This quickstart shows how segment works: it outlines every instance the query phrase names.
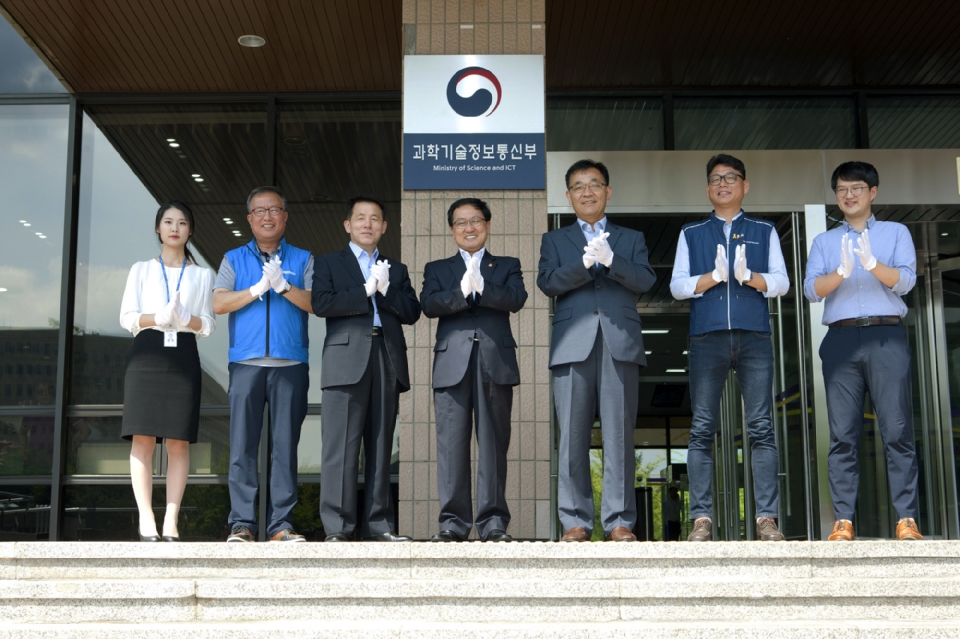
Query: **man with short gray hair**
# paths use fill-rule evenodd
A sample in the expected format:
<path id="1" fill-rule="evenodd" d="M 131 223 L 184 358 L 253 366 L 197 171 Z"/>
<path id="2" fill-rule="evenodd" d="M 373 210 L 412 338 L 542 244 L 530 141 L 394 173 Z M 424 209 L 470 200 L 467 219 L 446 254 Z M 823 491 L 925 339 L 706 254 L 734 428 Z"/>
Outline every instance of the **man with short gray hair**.
<path id="1" fill-rule="evenodd" d="M 257 454 L 260 443 L 264 406 L 268 404 L 270 412 L 270 434 L 272 445 L 267 521 L 267 534 L 271 542 L 302 542 L 305 538 L 293 531 L 292 510 L 297 501 L 297 451 L 302 423 L 306 415 L 309 380 L 307 324 L 314 264 L 311 252 L 289 245 L 283 237 L 288 216 L 285 199 L 277 187 L 265 186 L 253 190 L 247 200 L 247 219 L 254 237 L 248 244 L 225 253 L 214 287 L 213 308 L 217 314 L 229 314 L 230 347 L 229 352 L 230 451 L 229 488 L 231 503 L 229 543 L 255 541 L 258 476 Z"/>

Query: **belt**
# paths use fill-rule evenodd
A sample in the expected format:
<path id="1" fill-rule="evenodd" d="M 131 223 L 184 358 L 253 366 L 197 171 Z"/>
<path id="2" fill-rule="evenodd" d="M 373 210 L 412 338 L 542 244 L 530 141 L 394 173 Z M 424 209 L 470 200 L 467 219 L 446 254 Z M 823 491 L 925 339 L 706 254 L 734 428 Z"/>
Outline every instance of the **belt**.
<path id="1" fill-rule="evenodd" d="M 889 326 L 902 324 L 900 316 L 874 316 L 872 317 L 865 317 L 850 319 L 840 320 L 829 324 L 829 327 L 852 327 Z"/>
<path id="2" fill-rule="evenodd" d="M 372 327 L 372 330 L 368 337 L 372 337 L 381 336 L 383 335 L 382 328 L 380 327 Z"/>

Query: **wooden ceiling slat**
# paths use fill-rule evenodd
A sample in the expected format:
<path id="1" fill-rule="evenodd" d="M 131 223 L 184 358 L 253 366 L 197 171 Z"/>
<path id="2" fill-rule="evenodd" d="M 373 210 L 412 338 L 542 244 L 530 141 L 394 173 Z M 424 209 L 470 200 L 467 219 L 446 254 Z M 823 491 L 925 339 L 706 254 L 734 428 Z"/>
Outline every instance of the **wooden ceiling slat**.
<path id="1" fill-rule="evenodd" d="M 163 57 L 152 57 L 143 55 L 144 51 L 134 40 L 134 35 L 141 27 L 135 12 L 132 20 L 125 13 L 125 8 L 129 9 L 130 4 L 106 0 L 102 3 L 89 5 L 90 16 L 95 18 L 104 31 L 102 40 L 110 52 L 111 60 L 120 67 L 111 69 L 111 75 L 125 75 L 130 77 L 137 90 L 142 91 L 149 90 L 142 83 L 144 77 L 170 78 L 167 68 L 161 70 L 158 65 L 164 62 Z M 166 90 L 169 86 L 163 86 L 161 90 Z"/>
<path id="2" fill-rule="evenodd" d="M 188 45 L 179 29 L 172 25 L 166 15 L 160 13 L 157 5 L 150 0 L 139 0 L 139 11 L 143 18 L 143 23 L 150 26 L 151 32 L 156 39 L 157 53 L 166 57 L 174 71 L 171 80 L 175 80 L 174 86 L 181 85 L 181 91 L 199 92 L 203 85 L 194 72 L 196 65 L 196 56 L 187 55 L 187 51 L 191 49 Z"/>
<path id="3" fill-rule="evenodd" d="M 360 47 L 355 39 L 349 42 L 350 51 L 349 58 L 353 65 L 353 71 L 356 77 L 362 77 L 369 86 L 377 86 L 377 79 L 370 63 L 369 46 Z M 359 29 L 363 29 L 363 21 L 358 8 L 358 0 L 341 0 L 337 5 L 338 14 L 342 20 L 347 19 L 350 23 L 357 24 Z"/>
<path id="4" fill-rule="evenodd" d="M 307 20 L 302 2 L 292 2 L 282 16 L 289 31 L 300 52 L 298 64 L 301 68 L 302 85 L 305 90 L 316 90 L 318 84 L 313 76 L 323 68 L 318 55 L 318 50 Z"/>
<path id="5" fill-rule="evenodd" d="M 217 15 L 220 19 L 216 21 L 226 42 L 231 44 L 229 49 L 240 73 L 239 77 L 234 78 L 234 84 L 238 91 L 252 91 L 257 89 L 251 88 L 258 78 L 268 78 L 268 70 L 264 60 L 264 53 L 262 49 L 253 49 L 241 46 L 236 41 L 241 35 L 255 34 L 254 26 L 248 22 L 242 21 L 237 12 L 233 10 L 233 0 L 210 0 L 214 2 L 219 1 L 219 7 L 215 9 Z"/>
<path id="6" fill-rule="evenodd" d="M 235 73 L 231 73 L 233 65 L 227 62 L 224 44 L 216 30 L 202 28 L 215 18 L 211 12 L 210 4 L 206 1 L 198 3 L 194 0 L 187 2 L 183 0 L 173 0 L 169 3 L 171 19 L 184 26 L 190 39 L 198 51 L 197 62 L 198 71 L 214 82 L 218 91 L 230 91 L 230 78 L 235 77 Z"/>

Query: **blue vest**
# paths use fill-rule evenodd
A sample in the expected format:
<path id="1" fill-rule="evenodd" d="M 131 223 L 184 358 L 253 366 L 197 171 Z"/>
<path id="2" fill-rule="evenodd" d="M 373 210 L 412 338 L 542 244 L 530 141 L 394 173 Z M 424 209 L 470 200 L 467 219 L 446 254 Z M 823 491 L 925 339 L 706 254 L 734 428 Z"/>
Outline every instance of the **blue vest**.
<path id="1" fill-rule="evenodd" d="M 255 358 L 270 357 L 287 359 L 308 363 L 308 314 L 269 288 L 263 296 L 229 315 L 229 362 L 237 362 Z M 254 239 L 249 244 L 226 252 L 226 258 L 236 274 L 235 290 L 247 289 L 257 283 L 262 277 L 263 260 Z M 287 281 L 301 289 L 305 288 L 304 275 L 310 256 L 310 252 L 290 245 L 282 238 L 279 253 L 282 270 Z"/>
<path id="2" fill-rule="evenodd" d="M 769 272 L 769 254 L 771 233 L 774 228 L 772 223 L 742 215 L 733 221 L 729 242 L 724 233 L 724 220 L 712 214 L 707 220 L 684 225 L 683 232 L 689 249 L 690 275 L 695 276 L 714 271 L 718 244 L 724 245 L 728 257 L 729 273 L 728 282 L 722 282 L 704 292 L 702 297 L 691 299 L 690 335 L 699 335 L 713 331 L 737 329 L 767 333 L 771 331 L 768 304 L 762 292 L 741 284 L 736 280 L 734 270 L 736 246 L 746 245 L 747 266 L 752 272 L 763 273 Z"/>

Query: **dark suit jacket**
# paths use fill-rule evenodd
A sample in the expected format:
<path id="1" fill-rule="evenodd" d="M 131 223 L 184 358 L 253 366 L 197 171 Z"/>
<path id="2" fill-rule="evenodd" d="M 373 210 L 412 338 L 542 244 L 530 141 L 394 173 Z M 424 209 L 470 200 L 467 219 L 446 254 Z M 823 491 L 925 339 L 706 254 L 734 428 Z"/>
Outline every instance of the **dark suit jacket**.
<path id="1" fill-rule="evenodd" d="M 578 222 L 544 234 L 542 238 L 537 285 L 546 296 L 556 297 L 549 367 L 583 361 L 590 355 L 600 326 L 608 349 L 618 361 L 632 362 L 645 366 L 646 362 L 643 345 L 640 317 L 636 309 L 636 296 L 649 290 L 655 282 L 655 273 L 649 265 L 643 233 L 613 225 L 608 218 L 606 228 L 610 235 L 607 240 L 615 255 L 610 268 L 586 269 L 582 261 L 586 241 Z"/>
<path id="2" fill-rule="evenodd" d="M 365 294 L 363 274 L 357 259 L 348 246 L 341 251 L 320 256 L 315 262 L 312 290 L 312 306 L 314 314 L 327 320 L 322 359 L 321 388 L 353 384 L 360 380 L 368 363 L 371 345 L 370 335 L 373 324 L 373 302 Z M 387 259 L 391 266 L 389 273 L 390 286 L 385 296 L 378 292 L 374 293 L 382 326 L 384 344 L 389 358 L 394 367 L 401 393 L 410 389 L 406 345 L 401 324 L 414 324 L 420 317 L 421 309 L 415 292 L 411 286 L 406 265 L 382 255 L 379 259 Z"/>
<path id="3" fill-rule="evenodd" d="M 469 362 L 475 333 L 479 336 L 479 348 L 492 380 L 497 384 L 516 385 L 520 383 L 516 352 L 516 343 L 510 327 L 509 314 L 521 310 L 527 298 L 519 260 L 513 257 L 496 257 L 485 251 L 480 267 L 484 282 L 484 294 L 465 298 L 459 285 L 467 267 L 459 252 L 450 258 L 430 262 L 425 266 L 423 287 L 420 298 L 425 317 L 440 318 L 437 329 L 433 370 L 433 388 L 438 389 L 455 385 L 463 379 Z"/>

